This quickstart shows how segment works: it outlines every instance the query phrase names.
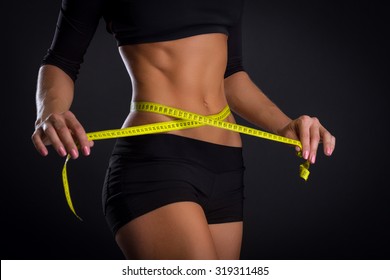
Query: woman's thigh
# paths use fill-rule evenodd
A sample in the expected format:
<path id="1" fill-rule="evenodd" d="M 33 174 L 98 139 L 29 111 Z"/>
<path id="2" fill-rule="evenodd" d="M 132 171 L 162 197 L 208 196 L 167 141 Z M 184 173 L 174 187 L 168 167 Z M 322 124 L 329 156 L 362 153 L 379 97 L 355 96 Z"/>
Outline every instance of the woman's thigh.
<path id="1" fill-rule="evenodd" d="M 228 223 L 213 224 L 209 225 L 210 231 L 213 239 L 217 254 L 219 259 L 228 260 L 235 260 L 240 258 L 242 238 L 243 228 L 243 222 L 232 222 Z"/>
<path id="2" fill-rule="evenodd" d="M 119 229 L 115 237 L 118 245 L 121 249 L 127 259 L 217 259 L 218 257 L 212 234 L 201 206 L 193 202 L 177 202 L 166 205 L 141 216 L 128 223 Z"/>

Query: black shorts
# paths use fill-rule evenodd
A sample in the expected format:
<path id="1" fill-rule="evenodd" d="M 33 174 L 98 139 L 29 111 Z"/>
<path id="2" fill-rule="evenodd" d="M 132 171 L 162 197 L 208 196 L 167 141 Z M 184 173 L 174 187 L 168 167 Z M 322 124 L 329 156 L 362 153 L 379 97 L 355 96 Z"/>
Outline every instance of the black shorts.
<path id="1" fill-rule="evenodd" d="M 120 227 L 133 219 L 158 208 L 171 203 L 183 201 L 191 201 L 199 204 L 203 209 L 209 224 L 242 221 L 243 217 L 243 195 L 244 189 L 243 180 L 244 170 L 242 148 L 220 145 L 170 134 L 154 134 L 132 137 L 120 138 L 116 140 L 107 171 L 102 194 L 103 202 L 103 211 L 114 236 Z"/>

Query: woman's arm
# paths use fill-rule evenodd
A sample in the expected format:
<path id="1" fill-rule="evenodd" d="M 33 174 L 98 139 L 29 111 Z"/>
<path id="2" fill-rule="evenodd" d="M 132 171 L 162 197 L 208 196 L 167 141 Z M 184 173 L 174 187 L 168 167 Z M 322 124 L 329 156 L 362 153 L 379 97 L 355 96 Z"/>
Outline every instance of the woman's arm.
<path id="1" fill-rule="evenodd" d="M 77 158 L 79 154 L 77 147 L 79 147 L 84 155 L 89 155 L 91 147 L 93 143 L 88 141 L 85 131 L 73 114 L 69 110 L 73 101 L 74 89 L 74 84 L 77 78 L 84 56 L 96 30 L 106 4 L 106 0 L 62 0 L 57 23 L 55 31 L 51 45 L 43 59 L 39 69 L 36 96 L 36 100 L 37 118 L 35 124 L 35 130 L 32 136 L 32 140 L 37 150 L 45 157 L 48 153 L 46 146 L 52 144 L 59 155 L 64 156 L 69 153 L 73 158 Z"/>
<path id="2" fill-rule="evenodd" d="M 292 120 L 282 112 L 258 87 L 253 83 L 248 75 L 245 71 L 241 71 L 232 75 L 225 79 L 225 91 L 230 108 L 240 116 L 252 123 L 270 132 L 276 134 Z"/>
<path id="3" fill-rule="evenodd" d="M 74 158 L 78 157 L 77 143 L 84 155 L 89 155 L 91 143 L 88 140 L 84 129 L 75 117 L 69 110 L 73 100 L 74 88 L 74 81 L 62 70 L 56 66 L 52 65 L 44 65 L 39 68 L 36 95 L 36 104 L 37 118 L 35 124 L 35 130 L 32 136 L 32 140 L 37 150 L 41 155 L 46 156 L 48 153 L 46 146 L 51 144 L 60 156 L 65 156 L 69 153 Z"/>
<path id="4" fill-rule="evenodd" d="M 294 120 L 291 119 L 280 110 L 251 80 L 246 71 L 239 71 L 225 79 L 225 92 L 229 105 L 233 111 L 246 120 L 270 132 L 286 137 L 300 140 L 302 144 L 302 154 L 304 159 L 309 159 L 311 163 L 315 162 L 318 146 L 321 140 L 323 144 L 324 153 L 329 156 L 332 154 L 335 147 L 335 138 L 322 126 L 317 118 L 304 115 Z"/>

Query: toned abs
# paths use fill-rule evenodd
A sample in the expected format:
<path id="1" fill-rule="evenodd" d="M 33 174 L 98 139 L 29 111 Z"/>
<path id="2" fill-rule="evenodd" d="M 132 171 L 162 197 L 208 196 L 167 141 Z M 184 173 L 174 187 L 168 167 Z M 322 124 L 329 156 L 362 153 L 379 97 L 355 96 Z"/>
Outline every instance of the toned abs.
<path id="1" fill-rule="evenodd" d="M 133 90 L 132 95 L 132 102 L 146 101 L 158 103 L 205 115 L 217 114 L 227 105 L 224 89 L 224 75 L 227 59 L 227 36 L 223 34 L 214 33 L 200 35 L 169 41 L 120 46 L 119 50 L 132 81 Z M 170 133 L 223 145 L 239 147 L 241 143 L 240 136 L 233 132 L 211 127 L 204 126 L 202 127 L 170 132 Z M 131 112 L 124 122 L 123 127 L 173 120 L 172 118 L 157 114 L 145 112 Z M 232 114 L 225 120 L 234 123 L 234 118 Z"/>

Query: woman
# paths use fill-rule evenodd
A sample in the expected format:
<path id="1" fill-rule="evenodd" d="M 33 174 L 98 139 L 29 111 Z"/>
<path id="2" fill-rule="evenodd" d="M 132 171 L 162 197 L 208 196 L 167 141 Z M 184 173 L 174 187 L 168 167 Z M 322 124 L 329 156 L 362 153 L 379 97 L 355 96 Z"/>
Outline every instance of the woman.
<path id="1" fill-rule="evenodd" d="M 303 158 L 315 163 L 318 146 L 322 140 L 325 155 L 330 156 L 335 148 L 335 138 L 314 117 L 304 116 L 291 121 L 251 80 L 242 65 L 241 42 L 241 22 L 244 0 L 191 0 L 187 1 L 173 0 L 160 1 L 156 0 L 63 0 L 56 31 L 52 44 L 39 70 L 36 96 L 37 116 L 32 140 L 37 150 L 44 156 L 48 154 L 47 145 L 52 145 L 61 157 L 70 154 L 73 159 L 77 158 L 80 152 L 88 157 L 93 143 L 87 139 L 86 132 L 75 116 L 69 111 L 73 98 L 75 81 L 83 58 L 101 17 L 105 19 L 108 31 L 115 36 L 120 54 L 131 78 L 133 87 L 132 102 L 153 102 L 212 117 L 220 112 L 228 105 L 236 113 L 252 123 L 270 132 L 301 141 Z M 209 126 L 117 139 L 110 161 L 103 190 L 103 208 L 108 223 L 119 246 L 128 259 L 238 259 L 240 255 L 243 223 L 243 169 L 241 139 L 238 133 Z M 131 110 L 121 127 L 127 127 L 169 121 L 171 117 L 156 113 Z M 232 123 L 236 121 L 231 113 L 223 120 Z"/>

